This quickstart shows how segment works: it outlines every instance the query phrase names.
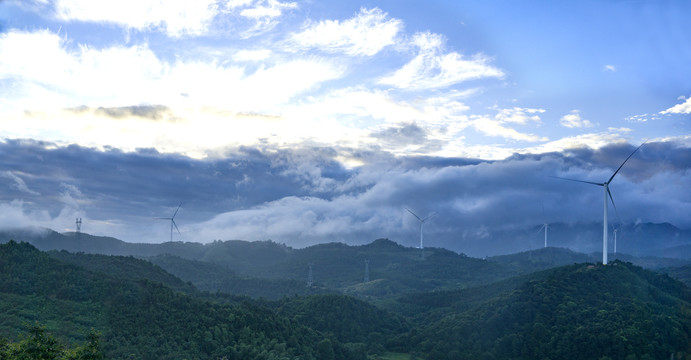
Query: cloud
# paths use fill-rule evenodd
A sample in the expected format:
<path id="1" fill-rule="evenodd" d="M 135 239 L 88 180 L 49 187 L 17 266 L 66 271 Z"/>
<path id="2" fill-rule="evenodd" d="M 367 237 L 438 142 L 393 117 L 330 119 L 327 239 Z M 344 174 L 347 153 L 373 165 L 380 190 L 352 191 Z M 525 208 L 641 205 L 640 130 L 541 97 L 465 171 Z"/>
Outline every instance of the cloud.
<path id="1" fill-rule="evenodd" d="M 561 117 L 560 122 L 561 125 L 568 128 L 585 128 L 595 126 L 588 120 L 582 119 L 578 110 L 572 110 L 570 114 L 565 115 Z"/>
<path id="2" fill-rule="evenodd" d="M 49 211 L 41 209 L 32 210 L 24 200 L 13 200 L 9 202 L 0 202 L 0 229 L 28 229 L 38 230 L 42 228 L 63 232 L 64 231 L 74 231 L 74 222 L 76 218 L 81 217 L 88 223 L 90 221 L 83 212 L 77 211 L 68 207 L 62 208 L 54 217 Z"/>
<path id="3" fill-rule="evenodd" d="M 469 59 L 465 59 L 463 55 L 455 52 L 444 53 L 444 40 L 441 35 L 428 33 L 416 33 L 409 44 L 418 50 L 418 54 L 408 63 L 394 73 L 379 79 L 379 84 L 390 85 L 403 89 L 415 90 L 444 88 L 465 81 L 484 78 L 501 78 L 505 75 L 501 70 L 489 64 L 491 59 L 485 55 L 479 54 L 475 55 Z"/>
<path id="4" fill-rule="evenodd" d="M 691 97 L 689 97 L 686 101 L 680 104 L 678 104 L 666 110 L 660 112 L 660 114 L 691 114 Z"/>
<path id="5" fill-rule="evenodd" d="M 404 143 L 417 143 L 424 142 L 426 135 L 424 129 L 413 123 L 399 127 L 394 127 L 386 129 L 376 133 L 373 133 L 372 136 L 377 138 L 386 140 L 389 139 L 392 141 L 396 142 L 400 141 Z"/>
<path id="6" fill-rule="evenodd" d="M 387 19 L 387 14 L 378 8 L 368 9 L 362 8 L 356 16 L 341 22 L 337 20 L 327 20 L 316 23 L 307 23 L 302 31 L 291 36 L 291 42 L 300 48 L 315 48 L 322 51 L 336 53 L 344 53 L 351 56 L 373 56 L 386 47 L 394 44 L 397 34 L 402 30 L 402 21 L 395 19 Z"/>
<path id="7" fill-rule="evenodd" d="M 638 123 L 642 123 L 650 121 L 660 120 L 660 116 L 657 114 L 640 114 L 638 115 L 634 115 L 626 117 L 625 120 L 631 122 Z"/>
<path id="8" fill-rule="evenodd" d="M 267 49 L 262 49 L 258 50 L 241 50 L 236 53 L 233 58 L 237 61 L 259 61 L 268 59 L 271 55 L 271 50 Z"/>
<path id="9" fill-rule="evenodd" d="M 499 161 L 421 156 L 398 156 L 372 148 L 368 150 L 322 147 L 291 149 L 246 147 L 230 149 L 221 157 L 202 160 L 152 151 L 126 152 L 22 141 L 0 141 L 0 166 L 31 180 L 31 190 L 42 195 L 36 196 L 7 187 L 0 187 L 0 199 L 18 199 L 13 201 L 0 201 L 0 228 L 16 224 L 44 226 L 73 231 L 75 216 L 84 218 L 84 230 L 97 235 L 115 236 L 128 241 L 159 242 L 169 240 L 169 227 L 150 218 L 170 214 L 181 201 L 185 210 L 176 219 L 185 241 L 211 241 L 215 239 L 275 240 L 299 247 L 333 240 L 359 245 L 380 237 L 388 237 L 405 245 L 414 246 L 419 242 L 416 220 L 405 211 L 406 206 L 419 213 L 440 213 L 425 231 L 426 244 L 468 253 L 492 253 L 504 245 L 490 241 L 478 244 L 478 234 L 487 234 L 490 240 L 498 230 L 528 228 L 543 221 L 540 201 L 544 202 L 549 222 L 561 221 L 569 223 L 601 220 L 601 193 L 585 185 L 560 182 L 548 176 L 555 175 L 594 181 L 606 180 L 634 147 L 624 142 L 599 148 L 577 147 L 570 150 L 518 155 Z M 687 216 L 691 202 L 686 190 L 691 172 L 691 148 L 676 142 L 650 142 L 630 159 L 611 186 L 623 221 L 667 221 L 681 227 L 691 227 Z M 392 129 L 394 135 L 418 137 L 421 131 L 409 123 L 407 129 Z M 359 160 L 360 166 L 347 169 L 339 160 L 344 157 Z"/>
<path id="10" fill-rule="evenodd" d="M 170 108 L 162 105 L 139 105 L 135 106 L 111 107 L 100 107 L 93 109 L 84 106 L 66 110 L 79 114 L 91 112 L 95 114 L 116 119 L 125 119 L 133 117 L 156 121 L 170 117 Z"/>
<path id="11" fill-rule="evenodd" d="M 390 127 L 372 133 L 371 136 L 377 139 L 377 145 L 391 152 L 398 152 L 397 149 L 405 148 L 408 153 L 415 151 L 419 153 L 428 153 L 440 150 L 443 146 L 443 142 L 437 139 L 431 139 L 427 130 L 413 122 L 413 123 Z"/>
<path id="12" fill-rule="evenodd" d="M 487 135 L 492 136 L 501 137 L 512 140 L 536 142 L 537 141 L 547 141 L 548 138 L 532 134 L 527 134 L 519 132 L 514 129 L 509 128 L 502 125 L 502 121 L 498 121 L 482 116 L 473 116 L 471 123 L 473 128 Z"/>
<path id="13" fill-rule="evenodd" d="M 218 14 L 219 8 L 216 0 L 198 0 L 193 1 L 177 0 L 122 0 L 117 2 L 82 0 L 57 0 L 55 4 L 55 11 L 57 19 L 69 21 L 100 22 L 111 23 L 140 31 L 150 29 L 162 30 L 169 36 L 174 37 L 202 35 L 206 33 L 214 17 Z"/>
<path id="14" fill-rule="evenodd" d="M 11 171 L 0 172 L 0 177 L 5 178 L 14 182 L 9 185 L 11 188 L 24 193 L 32 195 L 41 195 L 37 192 L 32 190 L 28 187 L 23 179 L 15 174 Z"/>
<path id="15" fill-rule="evenodd" d="M 100 100 L 106 103 L 120 102 L 136 103 L 157 98 L 154 104 L 167 97 L 160 94 L 171 94 L 164 87 L 160 79 L 166 77 L 166 64 L 160 61 L 152 51 L 143 45 L 129 47 L 117 46 L 101 49 L 95 49 L 85 46 L 80 47 L 76 50 L 68 49 L 69 44 L 57 34 L 47 30 L 34 32 L 11 31 L 0 35 L 0 76 L 16 81 L 18 85 L 9 96 L 22 102 L 27 101 L 23 108 L 65 107 L 71 104 L 78 105 Z M 40 95 L 42 100 L 38 105 L 32 99 Z"/>
<path id="16" fill-rule="evenodd" d="M 617 71 L 617 69 L 614 65 L 608 64 L 606 65 L 605 65 L 603 69 L 604 71 L 615 72 Z"/>
<path id="17" fill-rule="evenodd" d="M 509 109 L 499 109 L 495 119 L 503 123 L 507 122 L 512 123 L 524 125 L 530 122 L 540 122 L 540 116 L 536 114 L 544 113 L 546 111 L 543 109 L 527 108 L 514 107 Z"/>
<path id="18" fill-rule="evenodd" d="M 271 66 L 262 66 L 253 70 L 231 64 L 223 67 L 215 63 L 181 59 L 171 62 L 161 59 L 146 45 L 117 46 L 98 49 L 82 46 L 74 50 L 58 35 L 49 31 L 31 32 L 11 31 L 0 36 L 0 76 L 17 81 L 19 85 L 6 95 L 25 103 L 17 105 L 30 109 L 50 107 L 57 108 L 74 107 L 96 103 L 104 107 L 130 106 L 134 104 L 177 104 L 230 107 L 237 111 L 257 111 L 286 101 L 296 95 L 324 81 L 342 76 L 342 67 L 317 58 L 289 59 Z M 30 100 L 38 97 L 43 98 L 42 104 L 38 105 Z"/>
<path id="19" fill-rule="evenodd" d="M 297 8 L 297 3 L 293 2 L 282 2 L 275 0 L 266 0 L 264 1 L 257 1 L 252 7 L 243 9 L 240 14 L 245 17 L 257 20 L 268 19 L 272 19 L 281 16 L 284 9 L 292 9 Z"/>
<path id="20" fill-rule="evenodd" d="M 251 38 L 263 34 L 272 30 L 279 23 L 278 19 L 282 16 L 285 10 L 296 9 L 298 6 L 296 2 L 282 2 L 275 0 L 231 0 L 226 3 L 228 11 L 239 11 L 239 15 L 244 18 L 253 22 L 253 25 L 248 29 L 242 31 L 238 34 L 243 38 Z"/>

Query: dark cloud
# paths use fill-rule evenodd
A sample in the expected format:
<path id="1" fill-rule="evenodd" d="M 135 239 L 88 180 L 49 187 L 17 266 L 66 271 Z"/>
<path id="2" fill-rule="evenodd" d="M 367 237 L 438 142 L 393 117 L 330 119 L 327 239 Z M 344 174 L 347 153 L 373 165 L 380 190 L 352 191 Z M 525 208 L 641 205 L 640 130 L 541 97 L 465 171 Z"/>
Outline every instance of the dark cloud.
<path id="1" fill-rule="evenodd" d="M 169 216 L 181 201 L 183 206 L 176 220 L 183 233 L 182 240 L 207 242 L 215 239 L 276 240 L 296 247 L 328 241 L 363 243 L 385 236 L 410 247 L 419 243 L 418 221 L 404 209 L 409 208 L 419 214 L 440 213 L 425 226 L 425 243 L 472 254 L 502 253 L 500 247 L 515 249 L 525 245 L 496 235 L 537 228 L 543 222 L 570 224 L 602 221 L 602 187 L 552 178 L 560 176 L 599 182 L 607 180 L 636 146 L 629 144 L 618 144 L 596 150 L 581 149 L 558 153 L 516 155 L 501 161 L 486 161 L 474 159 L 422 157 L 397 157 L 382 151 L 326 148 L 268 149 L 243 147 L 229 150 L 222 157 L 199 160 L 173 154 L 162 154 L 153 149 L 125 152 L 115 149 L 97 150 L 74 145 L 65 147 L 34 141 L 6 140 L 0 145 L 0 194 L 0 216 L 9 219 L 0 225 L 33 223 L 52 227 L 60 231 L 73 229 L 75 215 L 84 218 L 83 231 L 104 235 L 116 236 L 128 241 L 165 241 L 169 235 L 168 225 L 153 221 L 152 217 Z M 623 168 L 611 186 L 621 220 L 628 223 L 645 222 L 668 222 L 680 228 L 691 228 L 691 193 L 687 190 L 691 179 L 691 149 L 678 143 L 647 143 Z M 344 167 L 338 159 L 344 156 L 357 159 L 365 165 L 351 169 Z"/>
<path id="2" fill-rule="evenodd" d="M 414 122 L 406 125 L 391 127 L 371 134 L 372 137 L 378 139 L 381 145 L 387 148 L 397 148 L 412 145 L 420 146 L 423 149 L 428 150 L 431 152 L 441 149 L 441 142 L 429 139 L 427 131 Z"/>
<path id="3" fill-rule="evenodd" d="M 139 105 L 137 106 L 113 107 L 103 107 L 93 108 L 84 106 L 69 109 L 67 110 L 76 113 L 88 113 L 92 112 L 99 115 L 117 119 L 121 119 L 133 117 L 156 121 L 165 120 L 172 120 L 171 115 L 172 113 L 167 106 L 159 105 Z"/>

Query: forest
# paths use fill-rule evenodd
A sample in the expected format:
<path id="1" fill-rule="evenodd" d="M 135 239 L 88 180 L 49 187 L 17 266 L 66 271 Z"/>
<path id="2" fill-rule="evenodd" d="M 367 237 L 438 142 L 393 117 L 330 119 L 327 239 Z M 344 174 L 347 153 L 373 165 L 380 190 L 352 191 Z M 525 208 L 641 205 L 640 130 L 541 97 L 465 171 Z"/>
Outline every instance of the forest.
<path id="1" fill-rule="evenodd" d="M 0 349 L 0 359 L 40 358 L 30 352 L 51 349 L 41 359 L 394 359 L 691 359 L 691 288 L 666 274 L 618 260 L 606 266 L 582 260 L 581 255 L 551 248 L 499 261 L 480 260 L 441 249 L 426 249 L 424 254 L 383 239 L 361 246 L 326 244 L 298 251 L 267 242 L 215 244 L 233 249 L 233 256 L 241 257 L 237 247 L 274 249 L 274 254 L 261 260 L 261 269 L 251 272 L 250 255 L 234 267 L 217 250 L 214 261 L 186 259 L 169 254 L 144 257 L 75 253 L 54 250 L 44 253 L 28 243 L 12 241 L 0 245 Z M 305 285 L 307 262 L 312 263 L 314 284 Z M 369 281 L 364 282 L 364 259 L 369 259 Z M 685 274 L 683 266 L 674 270 Z"/>

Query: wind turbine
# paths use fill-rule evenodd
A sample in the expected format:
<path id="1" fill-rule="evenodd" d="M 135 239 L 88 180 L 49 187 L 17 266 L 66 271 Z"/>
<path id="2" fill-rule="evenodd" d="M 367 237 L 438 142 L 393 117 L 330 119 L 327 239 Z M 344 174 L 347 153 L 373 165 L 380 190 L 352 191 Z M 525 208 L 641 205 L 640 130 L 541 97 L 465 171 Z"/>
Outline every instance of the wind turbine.
<path id="1" fill-rule="evenodd" d="M 423 250 L 423 234 L 422 230 L 424 222 L 433 217 L 437 215 L 437 213 L 435 212 L 431 214 L 424 218 L 421 218 L 409 209 L 407 207 L 406 210 L 412 214 L 420 223 L 420 244 L 419 248 Z"/>
<path id="2" fill-rule="evenodd" d="M 548 223 L 546 222 L 544 208 L 544 203 L 542 207 L 543 213 L 543 219 L 544 223 L 541 228 L 537 231 L 538 233 L 544 229 L 544 246 L 546 249 L 547 245 L 547 231 L 549 227 Z"/>
<path id="3" fill-rule="evenodd" d="M 171 223 L 170 238 L 171 243 L 173 240 L 173 229 L 177 230 L 177 232 L 181 235 L 180 231 L 175 222 L 174 219 L 180 208 L 182 204 L 181 202 L 180 204 L 177 208 L 172 216 L 172 217 L 167 218 L 163 217 L 154 218 L 154 219 L 161 220 L 170 220 Z"/>
<path id="4" fill-rule="evenodd" d="M 617 218 L 617 219 L 619 222 L 619 226 L 613 229 L 614 237 L 614 254 L 618 253 L 617 252 L 617 231 L 623 226 L 623 222 L 622 222 L 617 210 L 615 206 L 615 211 Z"/>
<path id="5" fill-rule="evenodd" d="M 638 147 L 630 154 L 613 174 L 608 181 L 601 183 L 587 181 L 574 179 L 557 177 L 558 178 L 565 180 L 580 182 L 604 187 L 603 188 L 604 194 L 604 204 L 603 227 L 603 265 L 607 264 L 608 233 L 608 203 L 607 199 L 608 195 L 616 211 L 616 206 L 614 202 L 613 198 L 609 189 L 609 185 L 614 178 L 624 165 L 645 143 L 645 142 Z"/>

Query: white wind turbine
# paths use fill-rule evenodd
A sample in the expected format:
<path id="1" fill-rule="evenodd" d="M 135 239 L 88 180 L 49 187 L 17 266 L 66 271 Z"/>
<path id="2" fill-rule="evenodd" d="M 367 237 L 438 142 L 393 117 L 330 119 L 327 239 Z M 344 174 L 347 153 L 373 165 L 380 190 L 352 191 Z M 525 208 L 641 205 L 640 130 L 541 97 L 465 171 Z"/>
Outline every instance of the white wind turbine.
<path id="1" fill-rule="evenodd" d="M 616 206 L 614 202 L 613 198 L 609 189 L 609 185 L 614 178 L 624 165 L 645 143 L 643 143 L 630 154 L 613 174 L 608 181 L 601 183 L 587 181 L 574 179 L 557 177 L 558 178 L 565 180 L 580 182 L 584 183 L 591 184 L 603 187 L 604 195 L 604 204 L 603 227 L 603 265 L 607 264 L 608 235 L 608 203 L 607 199 L 608 195 L 616 211 Z"/>
<path id="2" fill-rule="evenodd" d="M 544 223 L 541 228 L 537 231 L 538 233 L 544 229 L 544 246 L 546 249 L 547 245 L 547 231 L 549 227 L 548 223 L 546 222 L 544 208 L 544 203 L 542 208 L 543 212 L 543 219 Z"/>
<path id="3" fill-rule="evenodd" d="M 409 209 L 407 207 L 406 210 L 412 214 L 420 223 L 419 229 L 420 233 L 420 244 L 419 248 L 423 250 L 423 234 L 422 230 L 424 222 L 433 217 L 437 215 L 437 213 L 435 212 L 431 214 L 424 218 L 421 218 Z"/>
<path id="4" fill-rule="evenodd" d="M 174 219 L 180 208 L 182 204 L 181 202 L 180 204 L 177 208 L 172 216 L 172 217 L 167 218 L 163 217 L 154 218 L 154 219 L 161 220 L 170 220 L 171 223 L 170 238 L 171 243 L 173 239 L 173 229 L 177 230 L 177 232 L 181 235 L 180 231 L 175 222 Z"/>

